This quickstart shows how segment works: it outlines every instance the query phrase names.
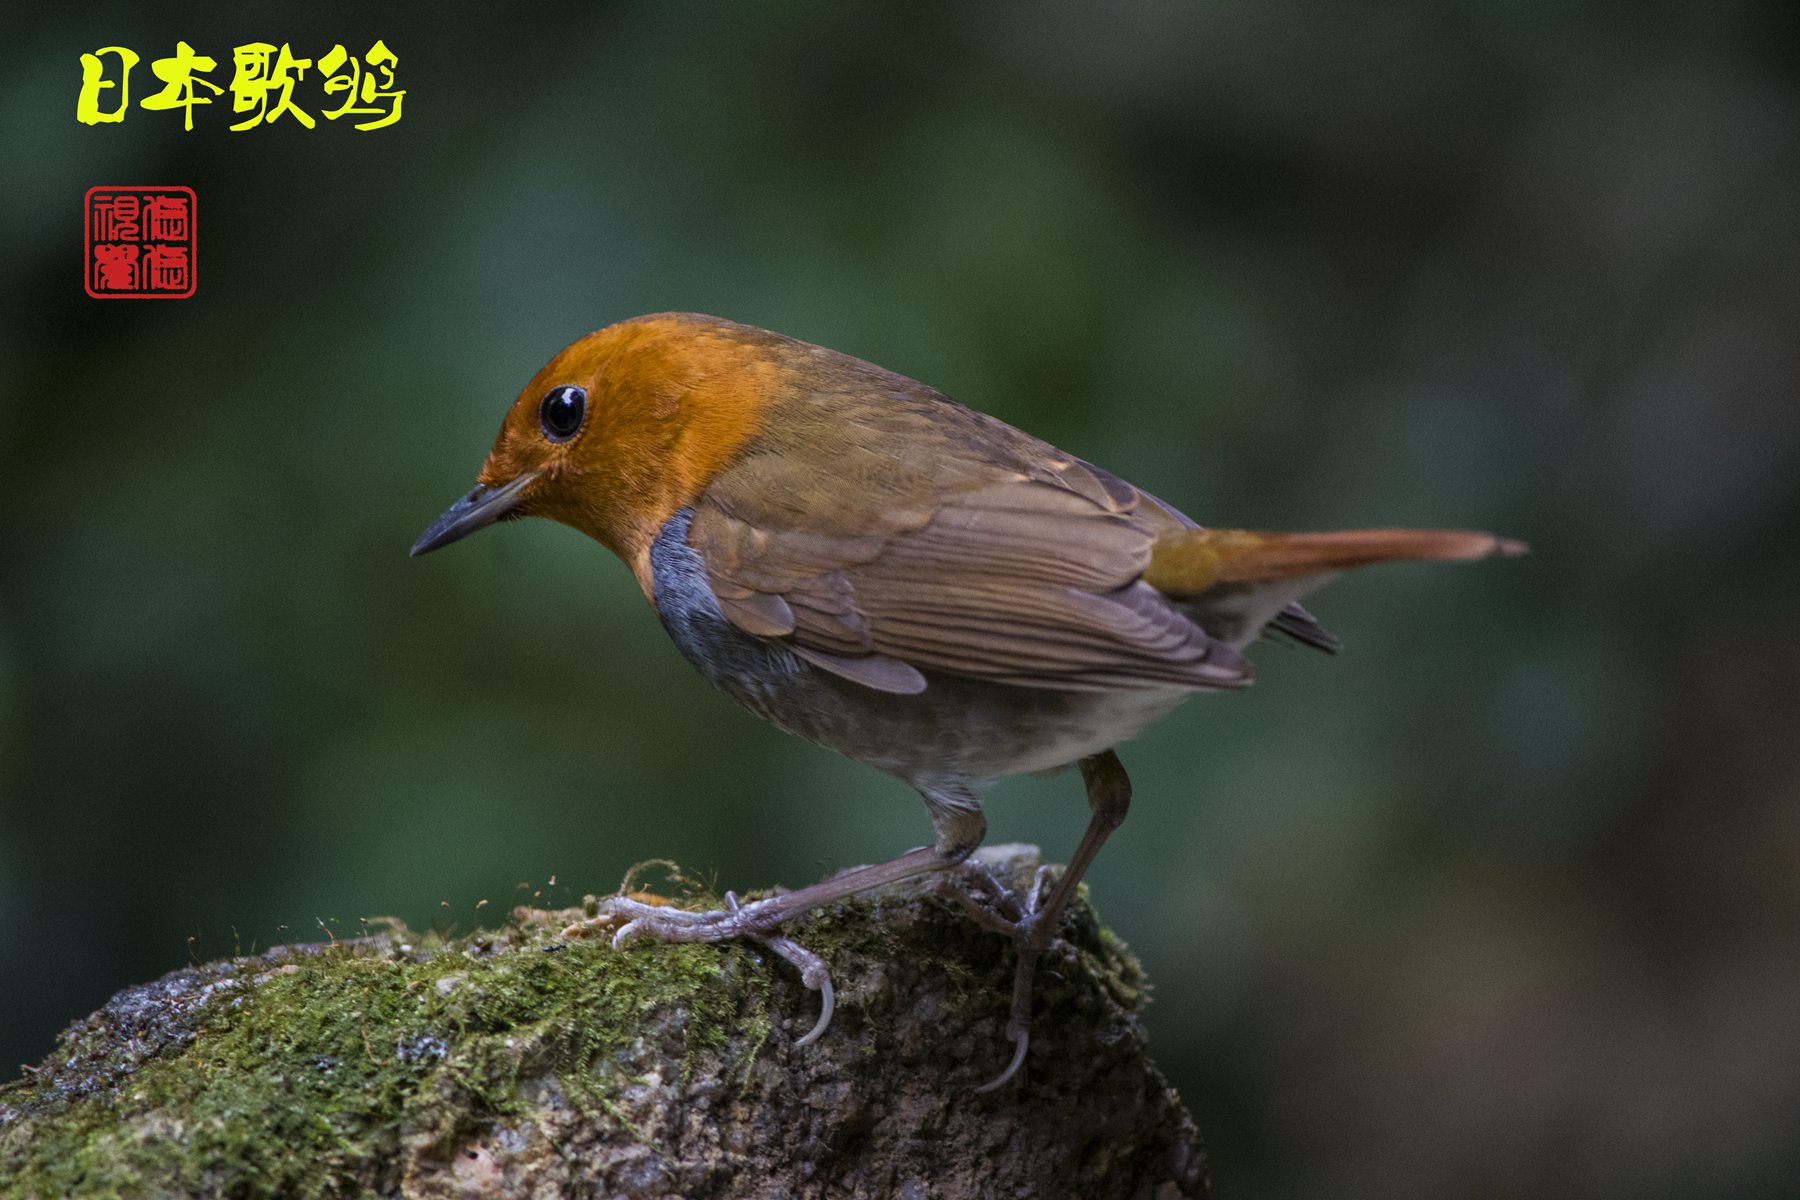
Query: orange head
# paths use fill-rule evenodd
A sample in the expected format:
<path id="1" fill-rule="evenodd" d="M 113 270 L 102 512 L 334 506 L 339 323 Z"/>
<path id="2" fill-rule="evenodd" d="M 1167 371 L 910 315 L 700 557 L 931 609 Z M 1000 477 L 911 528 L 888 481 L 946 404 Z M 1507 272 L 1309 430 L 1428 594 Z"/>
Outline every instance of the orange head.
<path id="1" fill-rule="evenodd" d="M 411 549 L 415 556 L 448 544 L 499 520 L 523 516 L 547 516 L 588 534 L 625 559 L 648 590 L 648 551 L 664 521 L 692 501 L 757 430 L 759 417 L 780 376 L 779 350 L 792 342 L 732 322 L 693 314 L 657 314 L 621 322 L 585 336 L 560 352 L 531 379 L 510 409 L 472 490 L 431 525 Z"/>

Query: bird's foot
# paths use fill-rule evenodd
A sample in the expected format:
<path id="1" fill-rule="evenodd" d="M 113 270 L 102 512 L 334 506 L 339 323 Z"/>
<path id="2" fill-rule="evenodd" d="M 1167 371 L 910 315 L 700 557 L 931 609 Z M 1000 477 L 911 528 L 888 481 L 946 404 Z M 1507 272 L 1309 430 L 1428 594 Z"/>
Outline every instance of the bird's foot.
<path id="1" fill-rule="evenodd" d="M 762 944 L 796 968 L 804 985 L 820 994 L 821 1012 L 813 1028 L 793 1043 L 805 1047 L 818 1039 L 829 1025 L 835 1009 L 834 989 L 828 966 L 822 958 L 778 931 L 784 914 L 770 912 L 773 898 L 742 904 L 734 893 L 726 892 L 726 909 L 697 911 L 650 903 L 627 896 L 613 896 L 600 902 L 597 914 L 562 931 L 565 937 L 588 936 L 596 930 L 612 928 L 611 944 L 617 949 L 635 936 L 670 941 L 719 941 L 743 937 Z"/>
<path id="2" fill-rule="evenodd" d="M 1018 957 L 1006 1037 L 1015 1044 L 1011 1060 L 999 1075 L 974 1090 L 979 1094 L 997 1090 L 1016 1076 L 1028 1051 L 1033 983 L 1038 960 L 1050 939 L 1059 911 L 1044 911 L 1043 901 L 1053 869 L 1040 865 L 1023 894 L 1012 893 L 984 864 L 972 858 L 944 877 L 939 890 L 958 902 L 979 926 L 1012 939 Z"/>

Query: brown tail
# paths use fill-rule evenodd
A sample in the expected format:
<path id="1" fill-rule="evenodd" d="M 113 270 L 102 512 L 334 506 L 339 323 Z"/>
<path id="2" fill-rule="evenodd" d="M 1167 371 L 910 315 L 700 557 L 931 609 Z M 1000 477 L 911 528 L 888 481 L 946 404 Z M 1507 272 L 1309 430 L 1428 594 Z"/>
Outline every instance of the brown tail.
<path id="1" fill-rule="evenodd" d="M 1526 544 L 1479 532 L 1375 529 L 1320 533 L 1256 533 L 1248 530 L 1186 530 L 1157 539 L 1143 581 L 1174 599 L 1193 599 L 1220 584 L 1248 584 L 1300 579 L 1378 563 L 1419 560 L 1466 560 L 1522 554 Z"/>

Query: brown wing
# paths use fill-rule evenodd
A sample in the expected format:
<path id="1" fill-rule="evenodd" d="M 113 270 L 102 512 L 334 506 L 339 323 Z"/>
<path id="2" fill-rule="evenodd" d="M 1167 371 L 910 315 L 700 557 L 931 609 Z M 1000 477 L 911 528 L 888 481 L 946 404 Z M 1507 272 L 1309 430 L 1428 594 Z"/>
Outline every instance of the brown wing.
<path id="1" fill-rule="evenodd" d="M 709 581 L 726 617 L 747 633 L 778 640 L 817 665 L 881 690 L 916 693 L 927 685 L 921 671 L 941 671 L 1013 684 L 1060 689 L 1242 686 L 1250 670 L 1238 653 L 1210 638 L 1155 590 L 1139 582 L 1157 536 L 1180 522 L 1128 484 L 990 419 L 954 406 L 953 420 L 974 423 L 984 439 L 959 438 L 939 420 L 921 423 L 905 409 L 862 420 L 904 421 L 908 456 L 896 461 L 850 445 L 829 459 L 784 450 L 751 455 L 720 477 L 697 503 L 689 540 L 707 564 Z"/>

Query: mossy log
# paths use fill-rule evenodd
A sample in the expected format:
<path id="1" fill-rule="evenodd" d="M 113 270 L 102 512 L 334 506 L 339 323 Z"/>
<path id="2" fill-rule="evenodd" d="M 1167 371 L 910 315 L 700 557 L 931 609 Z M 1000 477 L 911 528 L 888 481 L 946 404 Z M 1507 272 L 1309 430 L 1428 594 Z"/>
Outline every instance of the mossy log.
<path id="1" fill-rule="evenodd" d="M 817 1001 L 787 964 L 753 944 L 654 944 L 565 939 L 561 931 L 580 911 L 517 910 L 507 928 L 450 939 L 395 929 L 351 942 L 289 946 L 183 971 L 126 991 L 66 1031 L 49 1059 L 0 1091 L 0 1196 L 428 1197 L 905 1198 L 1065 1197 L 1164 1200 L 1205 1194 L 1204 1158 L 1193 1122 L 1147 1057 L 1137 1014 L 1146 994 L 1139 965 L 1082 903 L 1073 906 L 1038 975 L 1033 1045 L 1020 1080 L 990 1095 L 974 1089 L 1004 1066 L 1010 1048 L 1003 1035 L 1014 957 L 1010 946 L 925 889 L 901 887 L 820 911 L 792 932 L 830 963 L 839 988 L 836 1019 L 817 1043 L 794 1047 L 816 1019 Z M 1013 846 L 983 852 L 1004 879 L 1025 881 L 1037 864 L 1035 848 Z"/>

